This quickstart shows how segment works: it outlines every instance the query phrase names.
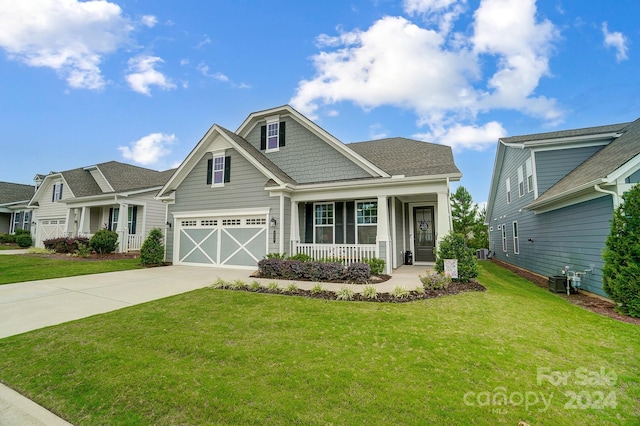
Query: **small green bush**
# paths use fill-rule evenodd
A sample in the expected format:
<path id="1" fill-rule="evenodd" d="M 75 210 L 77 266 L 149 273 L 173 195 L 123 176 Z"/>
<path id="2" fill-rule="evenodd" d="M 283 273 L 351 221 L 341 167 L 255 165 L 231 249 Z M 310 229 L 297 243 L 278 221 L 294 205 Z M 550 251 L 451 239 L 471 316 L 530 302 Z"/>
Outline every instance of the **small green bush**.
<path id="1" fill-rule="evenodd" d="M 14 234 L 16 236 L 25 234 L 29 234 L 30 236 L 30 232 L 29 230 L 18 228 L 20 229 L 15 229 Z"/>
<path id="2" fill-rule="evenodd" d="M 367 299 L 371 299 L 374 300 L 378 298 L 378 296 L 377 291 L 375 287 L 371 285 L 365 285 L 362 290 L 362 296 Z"/>
<path id="3" fill-rule="evenodd" d="M 410 294 L 409 290 L 404 287 L 400 286 L 396 286 L 391 293 L 392 296 L 398 299 L 403 299 L 408 298 Z"/>
<path id="4" fill-rule="evenodd" d="M 291 256 L 288 257 L 288 260 L 297 260 L 303 262 L 308 262 L 313 261 L 313 257 L 309 255 L 302 253 L 298 253 L 298 254 Z"/>
<path id="5" fill-rule="evenodd" d="M 323 288 L 321 284 L 317 283 L 312 287 L 311 292 L 313 294 L 319 294 L 323 292 Z"/>
<path id="6" fill-rule="evenodd" d="M 16 234 L 15 239 L 15 240 L 19 247 L 24 248 L 31 247 L 33 243 L 32 237 L 31 236 L 29 232 L 25 233 Z"/>
<path id="7" fill-rule="evenodd" d="M 140 255 L 140 263 L 147 266 L 152 265 L 161 265 L 164 260 L 164 253 L 163 236 L 162 231 L 158 228 L 153 228 L 141 246 Z"/>
<path id="8" fill-rule="evenodd" d="M 342 287 L 335 293 L 337 301 L 338 300 L 345 300 L 349 301 L 353 299 L 354 295 L 354 291 L 351 289 L 347 287 Z"/>
<path id="9" fill-rule="evenodd" d="M 477 277 L 479 273 L 479 269 L 475 254 L 466 244 L 463 235 L 459 234 L 451 233 L 444 237 L 439 246 L 435 268 L 436 272 L 444 272 L 444 259 L 457 259 L 458 263 L 458 277 L 455 281 L 467 282 L 473 278 Z"/>
<path id="10" fill-rule="evenodd" d="M 91 249 L 89 248 L 87 244 L 79 243 L 77 245 L 78 247 L 75 253 L 76 255 L 84 258 L 88 258 L 89 257 L 91 253 Z"/>
<path id="11" fill-rule="evenodd" d="M 370 258 L 372 259 L 368 259 L 364 260 L 364 263 L 366 263 L 370 266 L 371 274 L 374 275 L 379 275 L 383 273 L 385 266 L 385 260 L 378 258 Z"/>
<path id="12" fill-rule="evenodd" d="M 262 287 L 262 286 L 258 281 L 254 280 L 249 284 L 249 285 L 248 289 L 252 291 L 257 291 L 261 289 Z"/>
<path id="13" fill-rule="evenodd" d="M 15 236 L 11 234 L 8 234 L 0 233 L 0 243 L 4 243 L 9 244 L 15 243 Z"/>
<path id="14" fill-rule="evenodd" d="M 106 229 L 99 229 L 93 236 L 89 241 L 89 247 L 96 252 L 100 254 L 104 254 L 111 253 L 115 251 L 117 246 L 118 235 L 116 232 Z"/>
<path id="15" fill-rule="evenodd" d="M 447 288 L 451 282 L 451 278 L 443 273 L 438 273 L 427 270 L 426 276 L 419 275 L 419 278 L 422 283 L 425 290 L 441 290 Z"/>
<path id="16" fill-rule="evenodd" d="M 267 259 L 274 259 L 283 260 L 287 259 L 286 253 L 269 253 L 265 255 L 266 260 Z"/>

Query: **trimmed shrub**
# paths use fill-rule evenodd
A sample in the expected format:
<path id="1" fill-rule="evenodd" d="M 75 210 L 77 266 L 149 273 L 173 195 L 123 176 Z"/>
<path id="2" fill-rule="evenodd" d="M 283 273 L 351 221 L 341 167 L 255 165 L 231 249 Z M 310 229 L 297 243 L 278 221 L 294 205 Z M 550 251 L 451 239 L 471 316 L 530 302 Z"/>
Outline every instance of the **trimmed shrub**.
<path id="1" fill-rule="evenodd" d="M 379 275 L 383 273 L 385 265 L 385 260 L 378 258 L 373 258 L 363 261 L 369 265 L 371 272 L 372 275 Z"/>
<path id="2" fill-rule="evenodd" d="M 0 233 L 0 243 L 6 243 L 8 244 L 15 243 L 15 236 L 11 234 L 8 234 Z"/>
<path id="3" fill-rule="evenodd" d="M 161 265 L 164 261 L 164 254 L 163 235 L 161 229 L 157 228 L 153 228 L 143 243 L 140 250 L 140 263 L 143 265 Z"/>
<path id="4" fill-rule="evenodd" d="M 284 260 L 287 258 L 286 253 L 269 253 L 265 255 L 265 258 L 270 259 L 277 259 Z"/>
<path id="5" fill-rule="evenodd" d="M 91 249 L 100 254 L 104 254 L 111 253 L 115 251 L 117 246 L 118 235 L 116 232 L 106 229 L 99 229 L 93 236 L 89 241 L 89 245 Z"/>
<path id="6" fill-rule="evenodd" d="M 297 260 L 303 262 L 310 262 L 314 260 L 312 256 L 302 253 L 298 253 L 298 254 L 291 256 L 288 257 L 288 260 Z"/>
<path id="7" fill-rule="evenodd" d="M 80 244 L 87 246 L 89 245 L 89 239 L 85 237 L 71 237 L 67 238 L 63 237 L 59 237 L 61 238 L 56 238 L 44 240 L 43 244 L 46 249 L 55 251 L 57 253 L 70 253 L 72 254 L 78 252 Z"/>
<path id="8" fill-rule="evenodd" d="M 603 252 L 604 264 L 602 269 L 603 275 L 603 288 L 606 292 L 618 305 L 617 309 L 620 313 L 634 317 L 640 317 L 640 185 L 636 185 L 623 195 L 623 203 L 615 210 L 611 224 L 610 233 L 605 242 L 605 247 Z"/>
<path id="9" fill-rule="evenodd" d="M 14 235 L 17 237 L 18 235 L 22 235 L 26 234 L 30 235 L 30 231 L 25 229 L 17 229 L 14 231 Z"/>
<path id="10" fill-rule="evenodd" d="M 24 248 L 30 247 L 33 243 L 31 235 L 27 231 L 27 233 L 16 234 L 15 240 L 19 247 Z"/>
<path id="11" fill-rule="evenodd" d="M 361 283 L 366 283 L 371 276 L 372 273 L 369 265 L 365 263 L 353 263 L 347 267 L 345 276 L 346 280 L 350 282 Z"/>
<path id="12" fill-rule="evenodd" d="M 426 276 L 419 275 L 419 278 L 422 283 L 425 290 L 441 290 L 447 288 L 451 282 L 451 278 L 443 273 L 438 273 L 427 271 Z"/>
<path id="13" fill-rule="evenodd" d="M 458 277 L 455 281 L 467 282 L 473 278 L 477 277 L 479 273 L 478 265 L 473 250 L 467 247 L 464 238 L 461 234 L 451 233 L 444 237 L 439 246 L 435 268 L 436 272 L 444 272 L 444 259 L 457 259 L 458 263 Z"/>

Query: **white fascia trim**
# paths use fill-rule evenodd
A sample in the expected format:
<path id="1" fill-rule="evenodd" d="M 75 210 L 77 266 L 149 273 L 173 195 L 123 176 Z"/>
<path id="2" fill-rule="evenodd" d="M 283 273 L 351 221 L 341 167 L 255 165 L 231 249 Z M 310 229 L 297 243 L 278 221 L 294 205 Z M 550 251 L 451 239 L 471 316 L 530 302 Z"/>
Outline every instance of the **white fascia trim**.
<path id="1" fill-rule="evenodd" d="M 192 218 L 197 217 L 212 217 L 235 216 L 260 215 L 269 215 L 270 209 L 268 208 L 247 208 L 239 210 L 235 209 L 213 210 L 190 211 L 170 213 L 176 219 Z"/>
<path id="2" fill-rule="evenodd" d="M 606 145 L 616 138 L 623 134 L 619 132 L 609 132 L 611 133 L 565 137 L 553 138 L 530 141 L 526 141 L 517 143 L 512 143 L 506 142 L 500 139 L 501 142 L 508 146 L 522 148 L 538 148 L 540 151 L 542 147 L 546 147 L 549 149 L 563 149 L 569 147 L 581 147 L 602 145 Z"/>
<path id="3" fill-rule="evenodd" d="M 611 173 L 605 178 L 608 183 L 612 183 L 622 178 L 626 178 L 628 176 L 636 172 L 640 167 L 640 155 L 637 155 L 628 161 L 620 167 Z"/>
<path id="4" fill-rule="evenodd" d="M 41 198 L 43 189 L 46 185 L 45 186 L 45 182 L 54 178 L 60 178 L 71 195 L 71 198 L 75 198 L 75 196 L 69 185 L 66 181 L 62 173 L 60 172 L 56 172 L 45 176 L 45 177 L 32 198 L 29 203 L 29 207 L 32 207 L 32 203 L 37 201 Z M 64 202 L 66 201 L 61 199 L 60 202 Z"/>
<path id="5" fill-rule="evenodd" d="M 390 177 L 390 175 L 349 148 L 343 143 L 323 129 L 311 120 L 294 109 L 290 105 L 286 105 L 268 110 L 259 112 L 255 112 L 249 115 L 235 132 L 237 134 L 244 138 L 253 128 L 258 122 L 277 114 L 284 116 L 289 115 L 295 117 L 298 122 L 305 127 L 315 135 L 328 143 L 334 148 L 373 176 Z"/>

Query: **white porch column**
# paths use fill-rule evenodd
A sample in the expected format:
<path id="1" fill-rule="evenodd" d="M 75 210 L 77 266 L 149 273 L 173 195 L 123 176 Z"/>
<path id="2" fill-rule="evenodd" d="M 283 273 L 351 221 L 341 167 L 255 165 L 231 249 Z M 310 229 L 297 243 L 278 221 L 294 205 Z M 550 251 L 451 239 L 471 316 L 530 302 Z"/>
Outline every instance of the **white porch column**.
<path id="1" fill-rule="evenodd" d="M 377 233 L 376 237 L 377 257 L 381 258 L 385 260 L 385 274 L 390 274 L 392 270 L 391 257 L 391 253 L 389 227 L 389 215 L 387 201 L 387 196 L 379 195 L 377 198 Z"/>
<path id="2" fill-rule="evenodd" d="M 295 255 L 294 249 L 300 241 L 299 216 L 299 203 L 291 198 L 291 208 L 290 231 L 290 255 Z"/>
<path id="3" fill-rule="evenodd" d="M 119 252 L 123 253 L 127 251 L 128 233 L 128 204 L 120 204 L 119 207 L 118 219 L 116 231 L 118 235 L 119 247 Z"/>
<path id="4" fill-rule="evenodd" d="M 439 247 L 439 243 L 446 235 L 450 233 L 452 229 L 451 220 L 450 205 L 448 193 L 444 192 L 437 192 L 437 225 L 436 246 Z"/>
<path id="5" fill-rule="evenodd" d="M 79 220 L 78 227 L 78 231 L 79 235 L 82 234 L 88 234 L 89 232 L 88 226 L 87 226 L 89 222 L 87 219 L 87 213 L 91 210 L 85 206 L 84 205 L 81 209 L 80 219 Z"/>
<path id="6" fill-rule="evenodd" d="M 64 236 L 66 237 L 70 236 L 73 232 L 75 224 L 74 222 L 75 218 L 74 210 L 68 207 L 67 211 L 64 228 Z"/>

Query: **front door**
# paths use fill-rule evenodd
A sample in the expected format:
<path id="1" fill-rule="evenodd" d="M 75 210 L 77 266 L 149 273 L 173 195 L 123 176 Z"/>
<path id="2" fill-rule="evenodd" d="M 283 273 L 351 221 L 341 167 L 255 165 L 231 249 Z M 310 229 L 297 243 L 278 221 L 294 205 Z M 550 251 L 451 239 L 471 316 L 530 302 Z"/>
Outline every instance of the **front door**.
<path id="1" fill-rule="evenodd" d="M 414 261 L 419 262 L 431 262 L 435 261 L 434 250 L 434 207 L 415 207 L 413 217 L 414 225 L 414 246 L 415 252 L 414 257 Z"/>

